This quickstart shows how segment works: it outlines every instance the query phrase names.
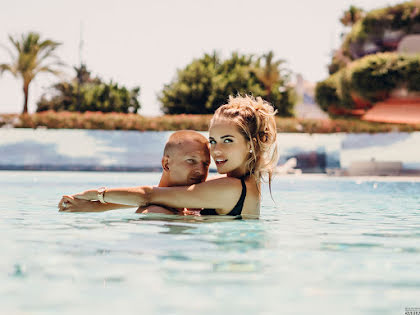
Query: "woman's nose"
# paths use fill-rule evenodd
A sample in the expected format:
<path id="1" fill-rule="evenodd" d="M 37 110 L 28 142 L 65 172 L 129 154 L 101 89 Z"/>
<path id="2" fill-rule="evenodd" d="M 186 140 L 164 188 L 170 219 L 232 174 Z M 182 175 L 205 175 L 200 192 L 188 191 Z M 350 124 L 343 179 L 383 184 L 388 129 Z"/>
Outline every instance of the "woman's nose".
<path id="1" fill-rule="evenodd" d="M 213 146 L 212 144 L 211 150 L 213 154 L 213 156 L 216 156 L 221 153 L 220 146 L 218 144 L 214 144 Z"/>

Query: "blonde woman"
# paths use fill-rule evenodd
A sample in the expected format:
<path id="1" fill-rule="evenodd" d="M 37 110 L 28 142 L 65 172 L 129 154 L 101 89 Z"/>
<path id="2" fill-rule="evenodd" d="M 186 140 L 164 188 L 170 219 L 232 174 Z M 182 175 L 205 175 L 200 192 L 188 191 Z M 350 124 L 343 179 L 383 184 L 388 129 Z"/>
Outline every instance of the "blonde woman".
<path id="1" fill-rule="evenodd" d="M 255 98 L 250 96 L 229 97 L 229 102 L 217 109 L 210 123 L 209 132 L 210 153 L 216 165 L 218 173 L 227 175 L 226 176 L 190 186 L 168 187 L 158 187 L 146 186 L 125 188 L 97 189 L 90 190 L 71 196 L 64 196 L 62 200 L 70 203 L 75 198 L 87 200 L 99 200 L 105 203 L 112 203 L 133 206 L 144 206 L 150 204 L 155 204 L 175 208 L 202 208 L 201 215 L 224 215 L 242 218 L 258 218 L 260 213 L 261 183 L 263 177 L 267 175 L 270 188 L 273 169 L 277 163 L 278 158 L 276 142 L 276 125 L 274 117 L 275 113 L 273 107 L 259 97 Z M 72 211 L 64 209 L 62 211 Z"/>

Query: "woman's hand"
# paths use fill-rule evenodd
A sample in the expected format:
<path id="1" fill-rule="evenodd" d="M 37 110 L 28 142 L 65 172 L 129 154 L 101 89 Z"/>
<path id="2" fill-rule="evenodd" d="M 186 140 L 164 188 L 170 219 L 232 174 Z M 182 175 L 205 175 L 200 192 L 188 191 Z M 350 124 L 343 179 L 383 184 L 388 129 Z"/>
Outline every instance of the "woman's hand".
<path id="1" fill-rule="evenodd" d="M 106 189 L 103 196 L 105 203 L 101 203 L 98 201 L 98 189 L 93 189 L 89 190 L 69 196 L 63 196 L 59 203 L 58 207 L 60 211 L 71 212 L 95 212 L 112 210 L 120 208 L 129 208 L 149 205 L 148 198 L 153 188 L 148 186 L 142 186 L 140 187 L 122 188 Z"/>
<path id="2" fill-rule="evenodd" d="M 60 212 L 95 212 L 99 211 L 96 208 L 97 202 L 75 198 L 73 197 L 75 196 L 63 196 L 63 197 L 60 201 L 58 206 Z"/>

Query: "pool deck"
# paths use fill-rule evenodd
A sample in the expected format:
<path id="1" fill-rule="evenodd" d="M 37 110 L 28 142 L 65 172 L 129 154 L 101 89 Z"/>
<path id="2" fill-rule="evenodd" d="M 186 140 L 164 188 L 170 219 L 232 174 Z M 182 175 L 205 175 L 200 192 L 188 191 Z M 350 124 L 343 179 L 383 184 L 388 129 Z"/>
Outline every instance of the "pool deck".
<path id="1" fill-rule="evenodd" d="M 340 176 L 324 174 L 309 174 L 304 174 L 296 175 L 292 174 L 280 175 L 276 175 L 275 178 L 279 178 L 302 179 L 312 179 L 316 180 L 321 179 L 332 179 L 330 178 L 338 179 L 336 178 L 351 179 L 357 181 L 368 181 L 391 182 L 420 182 L 420 174 L 416 176 L 407 176 L 403 175 L 399 176 L 350 176 L 342 175 Z"/>

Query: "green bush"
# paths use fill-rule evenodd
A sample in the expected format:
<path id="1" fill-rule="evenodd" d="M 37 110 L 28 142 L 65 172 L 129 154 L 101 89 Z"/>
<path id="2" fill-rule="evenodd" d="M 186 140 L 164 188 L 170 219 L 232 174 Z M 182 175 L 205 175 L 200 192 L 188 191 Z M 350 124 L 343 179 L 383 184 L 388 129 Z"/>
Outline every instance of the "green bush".
<path id="1" fill-rule="evenodd" d="M 43 128 L 58 129 L 62 128 L 73 129 L 94 129 L 117 130 L 158 131 L 174 131 L 184 129 L 203 131 L 207 131 L 212 115 L 166 115 L 158 117 L 144 117 L 137 114 L 112 113 L 90 112 L 81 113 L 77 112 L 65 112 L 45 111 L 45 112 L 21 115 L 14 114 L 12 115 L 0 114 L 0 120 L 19 128 Z M 290 118 L 276 117 L 277 131 L 284 133 L 335 133 L 339 132 L 364 133 L 393 132 L 397 131 L 404 132 L 420 131 L 420 125 L 407 125 L 369 122 L 351 119 L 314 120 Z"/>
<path id="2" fill-rule="evenodd" d="M 378 93 L 385 92 L 389 92 L 396 88 L 406 86 L 409 91 L 420 91 L 419 77 L 420 69 L 420 55 L 402 55 L 395 53 L 379 53 L 381 54 L 370 55 L 354 62 L 349 68 L 351 80 L 351 87 L 362 96 L 373 102 L 384 98 L 385 94 L 378 99 Z"/>
<path id="3" fill-rule="evenodd" d="M 355 109 L 355 104 L 352 96 L 357 95 L 371 103 L 383 100 L 388 97 L 389 93 L 395 88 L 406 87 L 409 91 L 420 92 L 420 55 L 402 55 L 395 53 L 379 53 L 381 54 L 369 55 L 355 61 L 323 81 L 317 83 L 315 92 L 316 100 L 321 107 L 326 111 L 331 106 L 338 108 Z"/>
<path id="4" fill-rule="evenodd" d="M 84 65 L 79 68 L 75 68 L 77 74 L 75 78 L 68 82 L 61 82 L 53 85 L 52 90 L 53 97 L 48 97 L 44 94 L 37 104 L 37 112 L 52 110 L 57 111 L 77 111 L 81 112 L 92 111 L 109 112 L 136 113 L 140 107 L 138 99 L 140 91 L 139 86 L 129 90 L 125 87 L 112 82 L 108 83 L 103 82 L 98 78 L 92 78 Z"/>
<path id="5" fill-rule="evenodd" d="M 370 11 L 362 18 L 356 21 L 349 32 L 345 37 L 341 46 L 334 55 L 330 65 L 329 64 L 330 75 L 346 66 L 349 61 L 355 60 L 365 55 L 364 46 L 367 43 L 374 43 L 377 47 L 375 52 L 387 52 L 395 50 L 395 45 L 387 46 L 385 35 L 387 31 L 400 31 L 401 35 L 396 40 L 400 40 L 404 35 L 420 33 L 420 1 L 412 0 L 414 1 L 407 1 L 403 3 Z"/>
<path id="6" fill-rule="evenodd" d="M 407 87 L 409 91 L 415 91 L 420 92 L 420 54 L 417 59 L 413 59 L 406 67 L 406 77 Z"/>
<path id="7" fill-rule="evenodd" d="M 241 55 L 234 52 L 229 59 L 222 60 L 216 52 L 212 54 L 206 54 L 201 58 L 194 60 L 182 70 L 178 70 L 176 77 L 171 83 L 165 85 L 159 96 L 162 110 L 167 114 L 179 114 L 183 113 L 194 114 L 212 114 L 217 108 L 225 103 L 230 95 L 249 94 L 262 97 L 268 101 L 277 109 L 278 115 L 285 116 L 292 116 L 293 105 L 296 99 L 294 91 L 291 87 L 287 86 L 288 76 L 284 70 L 270 63 L 268 66 L 261 63 L 261 58 L 257 59 L 250 55 Z M 261 69 L 269 69 L 274 79 L 263 81 L 258 75 Z"/>
<path id="8" fill-rule="evenodd" d="M 216 68 L 220 62 L 217 55 L 210 55 L 206 54 L 202 59 L 195 60 L 184 69 L 177 72 L 177 79 L 171 83 L 164 86 L 163 90 L 159 96 L 159 100 L 162 105 L 162 109 L 164 113 L 173 114 L 180 114 L 184 113 L 197 114 L 208 114 L 212 113 L 212 103 L 210 97 L 212 93 L 214 81 L 213 77 L 216 75 Z"/>
<path id="9" fill-rule="evenodd" d="M 203 130 L 208 130 L 209 122 L 212 115 L 168 115 L 157 117 L 149 117 L 147 118 L 137 114 L 114 113 L 90 112 L 88 111 L 83 113 L 64 111 L 58 112 L 50 110 L 28 115 L 23 115 L 19 116 L 19 122 L 14 126 L 18 128 L 33 128 L 44 127 L 54 129 L 92 129 L 115 130 L 161 131 L 186 129 Z"/>
<path id="10" fill-rule="evenodd" d="M 353 64 L 349 69 L 351 78 L 351 87 L 359 93 L 363 97 L 369 100 L 376 101 L 378 100 L 377 93 L 383 91 L 390 91 L 396 88 L 400 82 L 405 79 L 405 73 L 401 69 L 401 65 L 398 61 L 400 59 L 397 54 L 391 53 L 370 55 Z M 401 57 L 403 62 L 406 58 Z"/>
<path id="11" fill-rule="evenodd" d="M 315 93 L 315 97 L 316 101 L 324 111 L 328 111 L 328 108 L 333 105 L 338 106 L 340 102 L 337 92 L 337 87 L 338 85 L 336 81 L 337 73 L 327 79 L 316 84 Z"/>

